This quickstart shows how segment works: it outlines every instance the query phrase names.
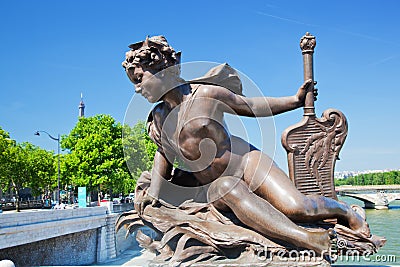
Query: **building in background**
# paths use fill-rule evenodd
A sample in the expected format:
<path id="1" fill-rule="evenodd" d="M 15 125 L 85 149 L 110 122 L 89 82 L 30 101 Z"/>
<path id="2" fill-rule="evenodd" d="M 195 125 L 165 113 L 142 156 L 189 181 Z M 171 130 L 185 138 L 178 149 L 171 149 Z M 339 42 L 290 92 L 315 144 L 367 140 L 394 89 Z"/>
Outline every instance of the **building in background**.
<path id="1" fill-rule="evenodd" d="M 85 105 L 83 101 L 83 95 L 81 92 L 81 100 L 78 107 L 79 109 L 79 117 L 84 117 L 84 113 Z"/>

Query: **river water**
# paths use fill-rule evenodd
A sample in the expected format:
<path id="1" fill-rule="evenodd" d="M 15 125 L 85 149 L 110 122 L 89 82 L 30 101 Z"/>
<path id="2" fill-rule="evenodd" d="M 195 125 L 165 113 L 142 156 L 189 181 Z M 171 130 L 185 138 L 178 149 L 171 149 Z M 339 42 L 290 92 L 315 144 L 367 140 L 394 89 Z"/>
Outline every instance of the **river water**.
<path id="1" fill-rule="evenodd" d="M 395 201 L 389 204 L 389 210 L 384 210 L 366 209 L 367 221 L 369 224 L 373 234 L 386 237 L 387 241 L 384 247 L 380 249 L 378 253 L 371 256 L 349 257 L 339 257 L 339 259 L 334 265 L 360 265 L 365 266 L 372 265 L 387 266 L 400 265 L 400 201 Z M 339 197 L 339 199 L 350 204 L 356 204 L 362 207 L 364 206 L 363 202 L 349 197 Z"/>

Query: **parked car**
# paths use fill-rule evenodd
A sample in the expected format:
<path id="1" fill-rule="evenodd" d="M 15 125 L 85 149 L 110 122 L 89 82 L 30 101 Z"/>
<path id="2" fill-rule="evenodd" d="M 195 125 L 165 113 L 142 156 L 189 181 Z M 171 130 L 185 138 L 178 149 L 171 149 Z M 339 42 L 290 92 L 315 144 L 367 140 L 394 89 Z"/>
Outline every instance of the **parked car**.
<path id="1" fill-rule="evenodd" d="M 133 193 L 131 193 L 125 198 L 126 202 L 133 202 L 134 200 L 135 194 Z"/>

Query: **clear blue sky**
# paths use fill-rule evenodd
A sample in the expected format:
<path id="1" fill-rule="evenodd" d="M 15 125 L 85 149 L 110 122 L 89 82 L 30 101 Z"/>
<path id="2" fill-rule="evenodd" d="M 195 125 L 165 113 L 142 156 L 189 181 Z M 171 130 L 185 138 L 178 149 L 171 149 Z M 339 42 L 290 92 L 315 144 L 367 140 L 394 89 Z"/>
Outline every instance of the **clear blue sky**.
<path id="1" fill-rule="evenodd" d="M 28 141 L 47 149 L 55 149 L 57 144 L 46 137 L 37 137 L 32 134 L 37 130 L 45 130 L 53 134 L 68 134 L 77 121 L 80 93 L 83 92 L 87 116 L 103 113 L 111 115 L 122 123 L 125 111 L 133 94 L 133 88 L 124 73 L 121 64 L 128 45 L 144 39 L 146 35 L 165 35 L 172 46 L 182 52 L 182 62 L 203 60 L 228 63 L 247 75 L 261 88 L 265 95 L 281 96 L 294 94 L 302 81 L 302 59 L 298 44 L 301 36 L 308 31 L 317 37 L 315 60 L 315 78 L 318 82 L 319 96 L 316 106 L 318 114 L 331 107 L 341 110 L 349 120 L 349 134 L 337 165 L 337 170 L 354 170 L 400 168 L 399 120 L 400 32 L 399 1 L 240 1 L 121 1 L 0 1 L 0 90 L 0 126 L 19 142 Z M 286 157 L 279 143 L 280 134 L 285 128 L 301 119 L 302 110 L 276 116 L 277 163 L 286 170 Z"/>

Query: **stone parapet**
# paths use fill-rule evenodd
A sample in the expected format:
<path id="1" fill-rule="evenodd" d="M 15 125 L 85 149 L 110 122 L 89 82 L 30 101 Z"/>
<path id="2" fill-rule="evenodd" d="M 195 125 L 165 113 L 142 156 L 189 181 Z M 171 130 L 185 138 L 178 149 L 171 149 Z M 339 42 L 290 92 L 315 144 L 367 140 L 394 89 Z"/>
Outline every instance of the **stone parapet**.
<path id="1" fill-rule="evenodd" d="M 0 249 L 16 246 L 39 241 L 73 233 L 104 227 L 106 226 L 107 210 L 105 207 L 95 207 L 93 208 L 82 208 L 70 210 L 55 210 L 28 212 L 5 214 L 0 215 Z"/>

